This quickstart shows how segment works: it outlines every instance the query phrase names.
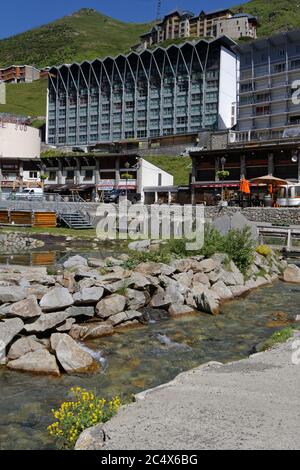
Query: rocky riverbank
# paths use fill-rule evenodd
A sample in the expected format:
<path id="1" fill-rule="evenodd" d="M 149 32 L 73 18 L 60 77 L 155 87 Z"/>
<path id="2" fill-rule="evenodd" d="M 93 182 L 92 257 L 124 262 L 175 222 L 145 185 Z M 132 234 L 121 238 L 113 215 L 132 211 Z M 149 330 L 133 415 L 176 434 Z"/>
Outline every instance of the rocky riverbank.
<path id="1" fill-rule="evenodd" d="M 222 303 L 243 295 L 253 289 L 277 280 L 279 276 L 288 282 L 300 282 L 300 268 L 289 265 L 273 251 L 266 256 L 256 253 L 254 261 L 245 277 L 236 266 L 225 254 L 217 253 L 210 258 L 198 256 L 182 259 L 175 259 L 168 264 L 148 262 L 139 264 L 133 271 L 125 268 L 129 255 L 122 255 L 120 259 L 108 258 L 104 261 L 77 256 L 69 258 L 61 271 L 54 275 L 49 275 L 45 267 L 0 266 L 0 345 L 1 363 L 10 369 L 58 376 L 62 373 L 91 372 L 97 370 L 100 366 L 81 344 L 85 340 L 110 335 L 123 328 L 134 327 L 149 322 L 148 309 L 165 309 L 170 316 L 190 314 L 198 310 L 210 314 L 216 315 L 222 312 Z"/>
<path id="2" fill-rule="evenodd" d="M 0 234 L 0 253 L 20 253 L 34 249 L 39 248 L 44 246 L 44 242 L 31 237 L 26 235 L 15 232 L 11 232 L 5 233 Z"/>

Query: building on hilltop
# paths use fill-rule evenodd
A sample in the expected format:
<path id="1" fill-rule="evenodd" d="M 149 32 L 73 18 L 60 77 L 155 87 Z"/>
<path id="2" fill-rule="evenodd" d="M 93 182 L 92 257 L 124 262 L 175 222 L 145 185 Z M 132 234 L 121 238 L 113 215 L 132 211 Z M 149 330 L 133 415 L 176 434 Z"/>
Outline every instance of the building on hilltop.
<path id="1" fill-rule="evenodd" d="M 194 37 L 212 37 L 216 38 L 223 35 L 226 35 L 234 39 L 238 39 L 242 37 L 246 37 L 254 39 L 257 37 L 257 31 L 258 22 L 256 17 L 244 13 L 234 14 L 229 8 L 208 13 L 201 11 L 199 15 L 195 16 L 192 12 L 177 10 L 173 11 L 166 15 L 162 21 L 157 23 L 150 31 L 141 36 L 141 43 L 144 48 L 148 48 L 152 46 L 169 40 L 176 39 Z"/>
<path id="2" fill-rule="evenodd" d="M 94 146 L 100 143 L 137 140 L 144 141 L 151 138 L 197 134 L 202 129 L 222 129 L 231 128 L 235 123 L 235 112 L 237 73 L 236 54 L 231 50 L 236 43 L 225 36 L 211 41 L 187 42 L 180 46 L 173 45 L 165 49 L 159 47 L 153 51 L 146 50 L 140 54 L 133 52 L 126 56 L 121 54 L 115 58 L 108 57 L 102 60 L 64 65 L 50 69 L 47 114 L 47 143 L 56 146 Z"/>
<path id="3" fill-rule="evenodd" d="M 0 82 L 11 83 L 30 83 L 36 80 L 40 80 L 40 70 L 35 67 L 26 65 L 12 65 L 4 68 L 0 68 Z"/>

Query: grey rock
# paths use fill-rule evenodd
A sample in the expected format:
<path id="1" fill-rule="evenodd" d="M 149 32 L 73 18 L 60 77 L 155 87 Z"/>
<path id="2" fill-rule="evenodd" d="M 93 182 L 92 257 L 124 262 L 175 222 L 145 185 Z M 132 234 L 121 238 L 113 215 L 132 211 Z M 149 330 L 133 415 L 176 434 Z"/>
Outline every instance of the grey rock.
<path id="1" fill-rule="evenodd" d="M 101 318 L 106 319 L 113 315 L 121 312 L 124 310 L 126 303 L 126 297 L 118 294 L 113 294 L 101 300 L 96 306 L 96 314 Z"/>
<path id="2" fill-rule="evenodd" d="M 42 311 L 37 302 L 37 300 L 35 296 L 29 296 L 28 298 L 15 303 L 11 305 L 8 309 L 7 315 L 13 317 L 19 317 L 24 319 L 36 317 L 40 316 L 42 313 Z"/>
<path id="3" fill-rule="evenodd" d="M 67 315 L 70 317 L 78 317 L 82 316 L 90 318 L 94 317 L 95 313 L 95 310 L 93 306 L 72 306 L 72 307 L 67 308 L 65 312 L 69 314 Z"/>
<path id="4" fill-rule="evenodd" d="M 86 258 L 82 257 L 83 256 L 75 255 L 77 256 L 70 257 L 64 264 L 64 268 L 67 269 L 74 268 L 80 266 L 88 266 L 88 262 L 87 262 Z"/>
<path id="5" fill-rule="evenodd" d="M 107 266 L 106 262 L 102 260 L 95 258 L 88 258 L 88 264 L 90 267 L 97 268 L 106 268 Z"/>
<path id="6" fill-rule="evenodd" d="M 214 315 L 216 315 L 220 313 L 219 297 L 216 292 L 210 291 L 205 291 L 200 295 L 196 295 L 195 298 L 198 310 Z"/>
<path id="7" fill-rule="evenodd" d="M 159 263 L 149 262 L 145 263 L 142 263 L 137 266 L 135 270 L 137 272 L 143 275 L 157 275 L 161 274 L 161 267 Z"/>
<path id="8" fill-rule="evenodd" d="M 170 299 L 171 303 L 174 304 L 183 304 L 184 302 L 184 297 L 183 293 L 182 293 L 179 285 L 175 283 L 174 285 L 169 285 L 165 290 L 165 296 Z"/>
<path id="9" fill-rule="evenodd" d="M 187 305 L 177 304 L 172 304 L 169 308 L 169 314 L 172 316 L 178 316 L 193 313 L 194 311 L 195 310 Z"/>
<path id="10" fill-rule="evenodd" d="M 29 336 L 27 337 L 23 337 L 14 342 L 9 350 L 7 357 L 8 357 L 8 360 L 14 360 L 28 353 L 36 351 L 41 349 L 45 349 L 45 345 L 44 345 L 40 342 L 37 340 L 36 336 Z"/>
<path id="11" fill-rule="evenodd" d="M 0 286 L 0 303 L 15 302 L 17 302 L 25 299 L 27 295 L 26 289 L 17 286 L 13 286 L 13 288 L 9 289 L 6 287 Z"/>
<path id="12" fill-rule="evenodd" d="M 34 284 L 32 286 L 32 284 L 26 289 L 27 295 L 27 296 L 31 296 L 32 295 L 36 297 L 38 299 L 36 300 L 41 300 L 44 295 L 49 291 L 48 287 L 44 285 Z"/>
<path id="13" fill-rule="evenodd" d="M 42 298 L 40 302 L 40 306 L 43 311 L 48 312 L 54 311 L 61 310 L 70 306 L 73 305 L 74 301 L 72 296 L 66 288 L 60 287 L 54 287 L 45 294 Z"/>
<path id="14" fill-rule="evenodd" d="M 95 365 L 93 357 L 88 353 L 81 348 L 69 335 L 65 334 L 57 333 L 51 334 L 51 348 L 55 353 L 58 361 L 64 370 L 69 374 L 79 372 L 81 373 L 85 372 L 89 372 Z"/>
<path id="15" fill-rule="evenodd" d="M 216 269 L 217 266 L 216 261 L 215 261 L 211 258 L 207 259 L 205 259 L 200 262 L 199 265 L 201 270 L 205 273 L 209 273 L 215 269 Z"/>
<path id="16" fill-rule="evenodd" d="M 243 295 L 249 291 L 249 288 L 245 285 L 234 285 L 236 286 L 231 286 L 229 287 L 234 297 L 238 297 Z"/>
<path id="17" fill-rule="evenodd" d="M 191 270 L 188 271 L 183 273 L 175 274 L 174 277 L 180 285 L 181 285 L 188 288 L 191 286 L 193 278 L 193 271 Z"/>
<path id="18" fill-rule="evenodd" d="M 100 322 L 96 323 L 91 323 L 80 325 L 73 325 L 69 333 L 69 334 L 73 339 L 78 340 L 96 339 L 97 338 L 113 334 L 114 330 L 112 324 L 107 322 Z"/>
<path id="19" fill-rule="evenodd" d="M 141 291 L 133 289 L 127 289 L 126 291 L 127 303 L 128 308 L 134 310 L 138 310 L 146 306 L 150 300 L 150 295 L 145 291 Z"/>
<path id="20" fill-rule="evenodd" d="M 152 298 L 150 302 L 149 306 L 153 308 L 166 308 L 170 306 L 172 302 L 171 298 L 170 296 L 165 294 L 165 292 L 157 292 Z"/>
<path id="21" fill-rule="evenodd" d="M 60 375 L 60 373 L 55 357 L 51 354 L 45 349 L 40 349 L 33 352 L 28 353 L 21 357 L 15 360 L 9 361 L 7 365 L 8 368 L 14 370 L 30 372 L 40 374 L 46 374 L 58 376 Z"/>
<path id="22" fill-rule="evenodd" d="M 175 271 L 175 267 L 173 266 L 162 263 L 160 263 L 160 268 L 162 276 L 163 275 L 168 276 L 172 275 Z"/>
<path id="23" fill-rule="evenodd" d="M 300 268 L 297 266 L 293 264 L 291 264 L 284 270 L 283 275 L 283 279 L 285 282 L 294 283 L 300 283 Z"/>
<path id="24" fill-rule="evenodd" d="M 114 326 L 116 326 L 122 323 L 142 318 L 143 314 L 139 312 L 134 310 L 126 310 L 128 311 L 121 312 L 117 314 L 110 316 L 109 321 Z"/>
<path id="25" fill-rule="evenodd" d="M 77 441 L 75 446 L 75 450 L 100 450 L 104 448 L 106 443 L 106 437 L 105 433 L 102 428 L 103 428 L 103 424 L 99 424 L 89 428 L 82 432 L 79 437 Z"/>
<path id="26" fill-rule="evenodd" d="M 38 318 L 38 320 L 33 323 L 24 325 L 25 330 L 30 333 L 40 333 L 45 331 L 50 330 L 59 325 L 63 323 L 67 318 L 71 316 L 70 312 L 64 311 L 54 312 L 43 314 Z"/>
<path id="27" fill-rule="evenodd" d="M 3 345 L 6 346 L 12 341 L 15 336 L 23 330 L 24 325 L 23 321 L 19 318 L 16 318 L 12 319 L 8 319 L 1 322 L 0 323 L 0 349 L 1 351 Z"/>
<path id="28" fill-rule="evenodd" d="M 59 325 L 56 329 L 57 332 L 66 332 L 70 331 L 73 325 L 76 321 L 74 318 L 67 318 L 65 322 L 60 326 Z"/>
<path id="29" fill-rule="evenodd" d="M 104 288 L 102 287 L 86 287 L 88 288 L 84 288 L 80 291 L 75 293 L 73 296 L 74 301 L 75 305 L 96 305 L 103 296 L 104 292 Z"/>
<path id="30" fill-rule="evenodd" d="M 227 287 L 223 281 L 217 281 L 213 286 L 211 290 L 216 293 L 220 300 L 228 300 L 233 298 L 233 295 L 231 290 Z"/>
<path id="31" fill-rule="evenodd" d="M 151 285 L 151 282 L 149 278 L 137 272 L 134 272 L 128 280 L 127 285 L 129 286 L 127 287 L 132 287 L 135 289 L 143 289 Z"/>
<path id="32" fill-rule="evenodd" d="M 177 260 L 173 260 L 170 264 L 175 270 L 175 272 L 185 272 L 190 270 L 191 268 L 191 260 L 189 259 L 181 259 Z"/>
<path id="33" fill-rule="evenodd" d="M 195 274 L 193 278 L 193 284 L 200 284 L 198 283 L 205 285 L 210 286 L 210 281 L 208 275 L 202 272 L 199 272 Z"/>
<path id="34" fill-rule="evenodd" d="M 142 252 L 148 249 L 149 249 L 151 241 L 149 240 L 138 240 L 128 244 L 128 248 L 131 250 Z"/>

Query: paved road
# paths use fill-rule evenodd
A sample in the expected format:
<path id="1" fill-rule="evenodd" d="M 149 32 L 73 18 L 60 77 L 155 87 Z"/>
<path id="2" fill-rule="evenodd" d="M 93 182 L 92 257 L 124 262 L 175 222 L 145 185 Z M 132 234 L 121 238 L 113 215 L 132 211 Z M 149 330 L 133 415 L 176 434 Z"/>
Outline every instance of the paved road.
<path id="1" fill-rule="evenodd" d="M 175 380 L 163 386 L 141 394 L 138 401 L 125 409 L 116 417 L 105 425 L 106 442 L 105 449 L 156 449 L 177 449 L 182 450 L 197 449 L 300 449 L 300 365 L 293 365 L 291 358 L 292 350 L 292 339 L 286 343 L 265 353 L 257 354 L 248 359 L 225 365 L 213 363 L 179 375 Z"/>

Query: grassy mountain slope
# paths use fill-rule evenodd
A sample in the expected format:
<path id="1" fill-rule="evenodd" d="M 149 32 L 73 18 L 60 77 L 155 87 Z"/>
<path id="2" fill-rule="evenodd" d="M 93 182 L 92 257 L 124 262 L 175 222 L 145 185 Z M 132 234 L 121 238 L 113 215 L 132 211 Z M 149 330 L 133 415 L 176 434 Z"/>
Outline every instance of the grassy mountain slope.
<path id="1" fill-rule="evenodd" d="M 0 113 L 10 113 L 18 115 L 37 117 L 35 116 L 45 116 L 46 112 L 46 101 L 47 79 L 42 79 L 29 84 L 10 84 L 6 85 L 6 105 L 0 105 Z"/>
<path id="2" fill-rule="evenodd" d="M 258 29 L 258 36 L 261 37 L 269 36 L 273 34 L 292 29 L 300 28 L 300 0 L 274 0 L 270 1 L 262 0 L 252 0 L 248 2 L 243 3 L 232 9 L 237 12 L 240 11 L 251 14 L 258 17 L 261 26 Z"/>
<path id="3" fill-rule="evenodd" d="M 48 66 L 101 57 L 127 51 L 130 47 L 139 41 L 139 36 L 150 29 L 151 24 L 142 24 L 126 23 L 113 19 L 91 9 L 82 9 L 76 13 L 35 29 L 30 30 L 26 32 L 0 41 L 0 66 L 5 66 L 13 63 L 32 64 L 38 67 Z"/>

